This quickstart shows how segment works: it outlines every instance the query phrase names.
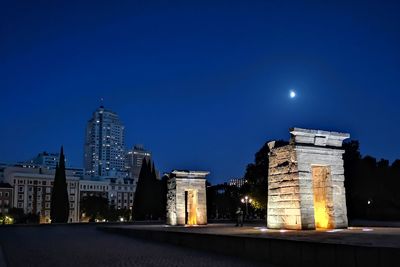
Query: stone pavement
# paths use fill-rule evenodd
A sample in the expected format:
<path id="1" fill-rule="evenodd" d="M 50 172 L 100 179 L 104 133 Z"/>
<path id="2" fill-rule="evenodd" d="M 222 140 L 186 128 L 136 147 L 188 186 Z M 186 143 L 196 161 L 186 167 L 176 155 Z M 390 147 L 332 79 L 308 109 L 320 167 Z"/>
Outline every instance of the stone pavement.
<path id="1" fill-rule="evenodd" d="M 282 266 L 308 266 L 341 267 L 390 266 L 400 258 L 400 228 L 370 228 L 352 227 L 348 229 L 293 231 L 287 230 L 272 230 L 262 226 L 255 226 L 235 227 L 231 224 L 211 224 L 206 226 L 184 227 L 176 227 L 164 225 L 108 225 L 99 226 L 98 230 L 121 235 L 167 243 L 207 251 L 245 258 L 265 263 L 270 263 Z"/>
<path id="2" fill-rule="evenodd" d="M 280 230 L 268 229 L 264 226 L 260 225 L 256 225 L 240 227 L 236 227 L 232 224 L 209 224 L 205 226 L 181 227 L 177 227 L 165 225 L 136 225 L 116 226 L 121 228 L 144 229 L 148 229 L 156 231 L 165 231 L 210 234 L 217 235 L 239 236 L 261 238 L 277 239 L 312 242 L 335 244 L 353 245 L 371 247 L 379 247 L 400 248 L 400 228 L 392 227 L 350 227 L 346 229 L 318 230 Z"/>
<path id="3" fill-rule="evenodd" d="M 0 227 L 0 246 L 3 250 L 7 266 L 55 266 L 59 267 L 66 266 L 239 266 L 260 266 L 254 262 L 234 257 L 230 257 L 202 251 L 179 247 L 163 243 L 155 243 L 96 231 L 95 225 L 78 225 L 50 226 L 22 226 Z M 1 254 L 0 256 L 0 267 L 1 265 Z"/>

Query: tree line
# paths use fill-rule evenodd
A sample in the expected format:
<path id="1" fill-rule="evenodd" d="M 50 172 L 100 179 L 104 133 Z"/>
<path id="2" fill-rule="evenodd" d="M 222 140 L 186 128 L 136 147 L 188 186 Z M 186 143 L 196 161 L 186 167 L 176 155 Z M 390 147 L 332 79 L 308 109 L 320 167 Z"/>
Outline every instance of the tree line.
<path id="1" fill-rule="evenodd" d="M 382 159 L 378 160 L 370 156 L 362 156 L 359 149 L 359 142 L 354 140 L 343 143 L 343 148 L 345 152 L 343 156 L 344 164 L 346 199 L 349 219 L 399 220 L 400 220 L 400 194 L 397 192 L 400 187 L 400 160 L 396 160 L 390 165 L 388 160 Z M 209 218 L 225 219 L 234 218 L 237 207 L 243 205 L 240 200 L 243 196 L 247 195 L 253 199 L 250 210 L 251 214 L 258 218 L 266 218 L 267 210 L 268 188 L 268 170 L 269 160 L 268 155 L 269 151 L 268 142 L 266 142 L 255 155 L 254 162 L 247 165 L 244 177 L 246 183 L 240 188 L 226 184 L 211 186 L 207 187 L 208 215 Z M 288 142 L 280 140 L 276 142 L 276 146 L 282 146 L 288 144 Z"/>
<path id="2" fill-rule="evenodd" d="M 144 157 L 143 161 L 134 198 L 133 211 L 133 220 L 158 220 L 165 219 L 166 215 L 167 189 L 167 177 L 165 176 L 161 179 L 157 179 L 156 171 L 154 163 Z"/>
<path id="3" fill-rule="evenodd" d="M 344 143 L 345 152 L 344 157 L 345 185 L 347 206 L 349 218 L 384 220 L 400 220 L 400 194 L 397 193 L 400 186 L 400 160 L 398 159 L 391 164 L 385 159 L 378 160 L 370 156 L 362 156 L 359 150 L 359 141 L 351 141 Z"/>
<path id="4" fill-rule="evenodd" d="M 102 221 L 119 221 L 122 217 L 124 221 L 131 220 L 158 220 L 165 219 L 166 215 L 167 189 L 167 178 L 166 176 L 161 179 L 157 178 L 156 170 L 154 164 L 150 159 L 144 158 L 142 164 L 134 197 L 133 209 L 117 209 L 109 204 L 108 198 L 102 195 L 96 194 L 91 194 L 80 199 L 80 216 L 84 213 L 89 222 Z M 70 206 L 69 201 L 65 168 L 65 159 L 63 147 L 61 147 L 59 162 L 56 167 L 51 198 L 50 215 L 51 223 L 68 223 Z M 24 214 L 24 210 L 15 208 L 8 213 L 14 219 L 14 223 L 39 223 L 40 219 L 38 214 Z M 0 219 L 5 220 L 1 217 Z"/>
<path id="5" fill-rule="evenodd" d="M 396 160 L 391 164 L 385 159 L 378 160 L 374 157 L 361 155 L 358 141 L 353 140 L 342 144 L 345 151 L 343 156 L 347 207 L 349 219 L 400 220 L 400 195 L 397 191 L 400 186 L 400 160 Z M 253 200 L 249 208 L 249 213 L 256 218 L 266 218 L 267 213 L 269 152 L 268 141 L 255 153 L 254 162 L 247 165 L 244 177 L 246 183 L 240 187 L 224 184 L 212 186 L 207 182 L 207 211 L 209 219 L 234 219 L 236 208 L 244 204 L 239 201 L 245 194 Z M 100 196 L 87 196 L 81 200 L 81 211 L 86 213 L 92 221 L 96 218 L 114 221 L 121 217 L 137 220 L 163 220 L 166 216 L 167 188 L 167 176 L 157 180 L 156 170 L 153 162 L 145 158 L 143 161 L 134 197 L 133 210 L 117 210 L 109 205 L 107 198 Z M 50 215 L 52 223 L 63 223 L 68 222 L 69 208 L 63 148 L 61 148 L 59 163 L 56 168 L 51 200 L 51 210 Z M 40 218 L 26 216 L 17 209 L 11 210 L 18 222 L 36 222 Z M 276 146 L 285 146 L 288 142 L 280 140 L 276 142 Z"/>
<path id="6" fill-rule="evenodd" d="M 166 213 L 167 178 L 168 177 L 163 177 L 161 180 L 157 178 L 156 170 L 154 164 L 151 160 L 144 158 L 142 164 L 134 197 L 133 208 L 132 210 L 126 209 L 115 209 L 115 207 L 109 205 L 107 197 L 92 195 L 94 196 L 87 196 L 81 200 L 81 211 L 86 213 L 84 214 L 90 218 L 89 221 L 101 220 L 104 219 L 108 221 L 116 221 L 123 217 L 126 220 L 158 220 L 165 219 Z"/>

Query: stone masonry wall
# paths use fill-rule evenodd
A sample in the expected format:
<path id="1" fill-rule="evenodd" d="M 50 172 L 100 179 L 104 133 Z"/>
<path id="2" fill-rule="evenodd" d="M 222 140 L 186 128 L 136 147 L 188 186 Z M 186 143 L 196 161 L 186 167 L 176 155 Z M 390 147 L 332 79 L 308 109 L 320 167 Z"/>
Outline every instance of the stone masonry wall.
<path id="1" fill-rule="evenodd" d="M 168 190 L 167 195 L 167 224 L 172 225 L 176 225 L 176 217 L 177 219 L 176 212 L 176 179 L 174 178 L 169 178 L 167 182 L 167 186 Z"/>
<path id="2" fill-rule="evenodd" d="M 207 224 L 206 196 L 205 179 L 178 178 L 176 178 L 176 192 L 177 190 L 176 199 L 176 203 L 177 225 L 185 225 L 185 191 L 193 190 L 197 192 L 197 224 L 200 225 Z"/>
<path id="3" fill-rule="evenodd" d="M 268 228 L 276 228 L 301 229 L 300 195 L 299 194 L 299 181 L 296 154 L 293 145 L 287 145 L 287 146 L 276 148 L 271 150 L 269 156 L 268 198 L 268 221 L 267 219 Z"/>
<path id="4" fill-rule="evenodd" d="M 340 148 L 344 139 L 348 138 L 350 134 L 295 128 L 291 132 L 292 136 L 290 144 L 282 147 L 274 147 L 276 142 L 270 142 L 268 187 L 268 200 L 267 223 L 268 228 L 287 229 L 313 229 L 317 227 L 328 228 L 344 228 L 348 226 L 344 183 L 343 152 Z"/>
<path id="5" fill-rule="evenodd" d="M 347 212 L 345 196 L 343 159 L 342 158 L 344 151 L 340 149 L 336 149 L 320 147 L 315 147 L 296 145 L 296 154 L 298 162 L 300 194 L 301 198 L 301 209 L 303 229 L 315 229 L 315 224 L 313 198 L 313 187 L 312 166 L 324 166 L 328 167 L 329 171 L 327 190 L 327 209 L 330 220 L 329 221 L 328 228 L 342 228 L 347 227 L 348 223 L 347 218 Z"/>
<path id="6" fill-rule="evenodd" d="M 197 199 L 196 218 L 196 224 L 201 225 L 207 224 L 207 218 L 206 195 L 206 182 L 205 178 L 177 177 L 172 176 L 168 179 L 167 208 L 167 224 L 172 225 L 185 225 L 185 191 L 196 191 L 195 195 Z"/>

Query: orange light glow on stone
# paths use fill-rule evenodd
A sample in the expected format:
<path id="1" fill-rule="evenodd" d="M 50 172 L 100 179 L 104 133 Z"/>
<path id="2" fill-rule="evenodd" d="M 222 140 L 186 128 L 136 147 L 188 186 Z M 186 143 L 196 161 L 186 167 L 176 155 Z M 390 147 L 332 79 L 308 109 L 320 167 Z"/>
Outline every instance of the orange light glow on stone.
<path id="1" fill-rule="evenodd" d="M 314 210 L 315 224 L 316 228 L 328 228 L 329 224 L 329 215 L 327 209 L 327 195 L 326 191 L 328 174 L 329 172 L 327 167 L 323 166 L 314 166 L 312 169 L 313 182 L 314 200 Z"/>
<path id="2" fill-rule="evenodd" d="M 188 219 L 188 224 L 191 225 L 196 225 L 197 223 L 197 196 L 196 191 L 189 191 L 188 198 L 188 212 L 189 210 Z"/>

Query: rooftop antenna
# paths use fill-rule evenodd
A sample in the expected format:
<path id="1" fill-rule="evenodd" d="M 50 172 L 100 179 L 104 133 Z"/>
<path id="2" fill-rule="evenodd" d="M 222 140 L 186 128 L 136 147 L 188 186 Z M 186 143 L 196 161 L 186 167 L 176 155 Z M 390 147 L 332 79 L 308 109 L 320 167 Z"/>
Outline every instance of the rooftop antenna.
<path id="1" fill-rule="evenodd" d="M 100 99 L 100 108 L 104 108 L 104 99 L 102 96 Z"/>

